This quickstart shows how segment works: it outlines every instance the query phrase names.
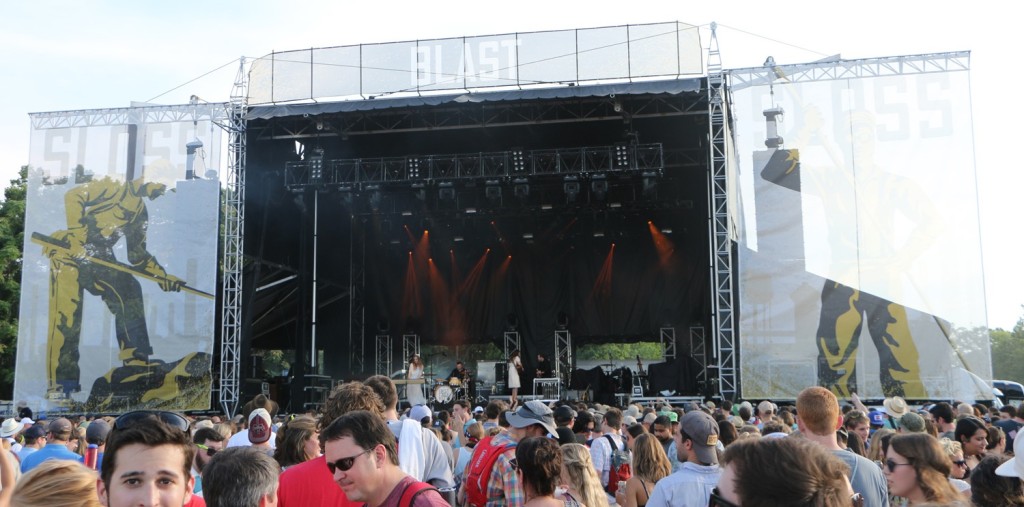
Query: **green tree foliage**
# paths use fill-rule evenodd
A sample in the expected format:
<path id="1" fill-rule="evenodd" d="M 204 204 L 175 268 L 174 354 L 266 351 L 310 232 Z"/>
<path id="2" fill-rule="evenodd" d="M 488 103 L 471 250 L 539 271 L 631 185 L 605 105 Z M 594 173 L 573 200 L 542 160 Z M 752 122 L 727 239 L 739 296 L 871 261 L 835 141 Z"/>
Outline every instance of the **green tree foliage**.
<path id="1" fill-rule="evenodd" d="M 23 166 L 17 179 L 12 180 L 4 192 L 4 199 L 0 206 L 0 398 L 10 399 L 12 395 L 18 324 L 25 208 L 28 166 Z"/>
<path id="2" fill-rule="evenodd" d="M 1012 330 L 995 329 L 990 332 L 993 376 L 996 379 L 1024 382 L 1024 316 L 1017 323 Z"/>
<path id="3" fill-rule="evenodd" d="M 579 347 L 575 352 L 577 360 L 610 359 L 617 360 L 634 360 L 638 356 L 645 362 L 652 360 L 660 360 L 662 356 L 661 345 L 655 342 L 638 342 L 636 343 L 612 343 L 596 345 L 584 345 Z"/>

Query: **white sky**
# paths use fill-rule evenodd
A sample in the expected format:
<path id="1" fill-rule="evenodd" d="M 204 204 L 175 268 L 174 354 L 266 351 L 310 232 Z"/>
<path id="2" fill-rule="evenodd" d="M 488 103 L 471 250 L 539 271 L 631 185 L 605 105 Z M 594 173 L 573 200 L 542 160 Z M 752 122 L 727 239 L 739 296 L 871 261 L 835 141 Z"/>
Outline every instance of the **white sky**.
<path id="1" fill-rule="evenodd" d="M 168 94 L 164 93 L 240 57 L 259 57 L 271 51 L 391 41 L 673 21 L 705 26 L 715 20 L 725 68 L 758 66 L 771 54 L 779 64 L 808 62 L 839 52 L 844 59 L 971 50 L 972 99 L 989 319 L 992 327 L 1011 328 L 1022 314 L 1024 275 L 1016 258 L 1024 241 L 1019 230 L 1024 182 L 1020 159 L 1010 148 L 1021 143 L 1013 126 L 1023 118 L 1024 104 L 1014 97 L 1022 74 L 1013 47 L 1018 47 L 1019 17 L 988 4 L 975 6 L 944 0 L 929 3 L 867 0 L 840 4 L 801 0 L 773 2 L 742 0 L 723 2 L 667 1 L 556 1 L 476 2 L 445 0 L 429 2 L 359 2 L 297 0 L 278 2 L 264 0 L 203 2 L 51 1 L 5 3 L 0 28 L 0 66 L 5 83 L 0 98 L 0 181 L 4 186 L 28 160 L 30 126 L 28 113 L 128 106 L 131 100 L 173 104 L 186 103 L 193 93 L 211 102 L 226 101 L 237 69 L 237 62 Z"/>

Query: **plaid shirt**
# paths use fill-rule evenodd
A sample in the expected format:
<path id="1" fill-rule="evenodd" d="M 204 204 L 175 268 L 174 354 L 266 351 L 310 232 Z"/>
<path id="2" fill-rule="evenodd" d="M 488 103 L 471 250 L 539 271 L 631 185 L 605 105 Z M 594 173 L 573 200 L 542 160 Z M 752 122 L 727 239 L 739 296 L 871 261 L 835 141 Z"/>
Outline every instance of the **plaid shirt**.
<path id="1" fill-rule="evenodd" d="M 525 494 L 521 484 L 509 461 L 515 458 L 515 448 L 507 451 L 497 458 L 487 484 L 487 507 L 494 507 L 505 506 L 512 507 L 522 507 L 525 503 Z M 506 432 L 502 432 L 491 439 L 491 445 L 504 446 L 517 443 Z"/>

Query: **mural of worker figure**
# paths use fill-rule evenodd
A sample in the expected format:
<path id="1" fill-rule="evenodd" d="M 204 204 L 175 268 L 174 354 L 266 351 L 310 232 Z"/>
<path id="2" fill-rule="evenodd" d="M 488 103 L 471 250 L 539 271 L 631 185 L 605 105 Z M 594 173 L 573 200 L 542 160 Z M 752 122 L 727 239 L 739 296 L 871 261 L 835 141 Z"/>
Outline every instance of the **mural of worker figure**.
<path id="1" fill-rule="evenodd" d="M 921 189 L 909 179 L 885 170 L 878 164 L 875 153 L 876 119 L 872 113 L 854 111 L 848 117 L 849 141 L 840 144 L 852 147 L 852 158 L 841 158 L 830 147 L 825 146 L 843 176 L 837 179 L 833 175 L 804 181 L 804 190 L 826 200 L 824 221 L 828 224 L 827 239 L 832 251 L 830 271 L 839 281 L 826 278 L 821 295 L 821 310 L 816 338 L 819 383 L 841 397 L 849 397 L 856 389 L 857 354 L 861 332 L 865 326 L 879 356 L 879 379 L 883 395 L 916 398 L 927 397 L 921 377 L 917 347 L 908 322 L 907 309 L 901 304 L 843 283 L 849 279 L 860 283 L 863 288 L 867 279 L 898 280 L 929 245 L 936 229 L 931 202 Z M 818 121 L 812 108 L 805 117 L 807 127 L 814 128 Z"/>
<path id="2" fill-rule="evenodd" d="M 64 194 L 67 228 L 46 236 L 35 234 L 32 239 L 44 245 L 44 253 L 50 260 L 49 316 L 47 354 L 48 397 L 66 397 L 81 390 L 79 360 L 79 348 L 83 310 L 83 297 L 86 292 L 99 297 L 113 316 L 120 360 L 126 366 L 143 366 L 160 362 L 151 358 L 153 352 L 148 335 L 140 277 L 155 281 L 163 291 L 180 291 L 185 282 L 167 273 L 160 263 L 146 248 L 149 218 L 145 201 L 158 198 L 168 190 L 160 177 L 173 169 L 169 163 L 160 161 L 145 168 L 145 176 L 129 181 L 106 178 L 77 185 Z M 124 238 L 127 263 L 115 258 L 115 245 Z"/>

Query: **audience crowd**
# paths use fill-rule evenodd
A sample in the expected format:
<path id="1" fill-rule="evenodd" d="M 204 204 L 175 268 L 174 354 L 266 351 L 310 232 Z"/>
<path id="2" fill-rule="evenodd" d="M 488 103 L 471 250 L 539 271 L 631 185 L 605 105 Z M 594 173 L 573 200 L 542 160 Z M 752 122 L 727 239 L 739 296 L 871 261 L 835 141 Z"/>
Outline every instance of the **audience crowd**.
<path id="1" fill-rule="evenodd" d="M 900 397 L 887 398 L 879 409 L 868 409 L 857 396 L 843 401 L 821 386 L 804 389 L 793 403 L 689 402 L 674 406 L 665 401 L 616 407 L 583 402 L 530 400 L 510 406 L 499 398 L 475 407 L 461 399 L 439 413 L 422 404 L 401 410 L 396 386 L 388 377 L 336 385 L 319 411 L 287 415 L 263 395 L 251 399 L 234 418 L 213 415 L 191 416 L 159 411 L 136 411 L 109 417 L 87 415 L 34 421 L 30 412 L 4 420 L 0 429 L 0 507 L 69 506 L 377 507 L 506 506 L 546 507 L 865 506 L 1024 506 L 1024 463 L 1013 456 L 1024 451 L 1024 438 L 1016 438 L 1024 422 L 1013 405 L 994 410 L 982 405 L 943 402 L 912 408 Z"/>

